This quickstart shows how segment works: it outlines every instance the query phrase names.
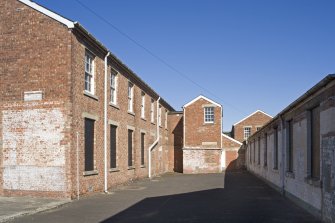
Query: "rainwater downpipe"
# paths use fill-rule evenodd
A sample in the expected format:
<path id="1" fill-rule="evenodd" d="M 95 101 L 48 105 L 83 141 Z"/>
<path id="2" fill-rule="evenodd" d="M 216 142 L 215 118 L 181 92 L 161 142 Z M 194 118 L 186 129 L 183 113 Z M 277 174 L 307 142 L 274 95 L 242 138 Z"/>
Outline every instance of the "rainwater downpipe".
<path id="1" fill-rule="evenodd" d="M 282 182 L 280 183 L 282 183 L 281 187 L 282 193 L 285 197 L 285 165 L 286 167 L 285 152 L 286 150 L 284 149 L 286 148 L 285 145 L 286 145 L 285 138 L 286 132 L 285 134 L 284 128 L 285 124 L 282 115 L 280 115 L 281 130 L 282 134 L 281 135 L 281 139 L 282 143 L 281 144 L 282 160 L 281 164 L 282 163 L 282 180 L 281 178 Z"/>
<path id="2" fill-rule="evenodd" d="M 156 115 L 157 119 L 156 121 L 157 129 L 157 138 L 149 148 L 148 151 L 148 175 L 151 180 L 152 175 L 151 177 L 151 152 L 156 145 L 158 144 L 159 140 L 159 106 L 160 96 L 157 101 L 157 111 Z"/>
<path id="3" fill-rule="evenodd" d="M 107 193 L 108 193 L 107 176 L 107 127 L 108 121 L 107 112 L 108 104 L 107 93 L 108 75 L 108 66 L 107 61 L 108 57 L 110 54 L 110 52 L 108 52 L 104 59 L 105 65 L 104 84 L 104 192 Z"/>

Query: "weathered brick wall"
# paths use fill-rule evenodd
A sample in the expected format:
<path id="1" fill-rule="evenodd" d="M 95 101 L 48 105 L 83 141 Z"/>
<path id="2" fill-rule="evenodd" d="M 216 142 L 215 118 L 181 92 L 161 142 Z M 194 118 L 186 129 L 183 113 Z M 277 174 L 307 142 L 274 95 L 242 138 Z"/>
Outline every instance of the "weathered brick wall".
<path id="1" fill-rule="evenodd" d="M 316 91 L 301 101 L 279 115 L 283 119 L 278 118 L 272 121 L 248 140 L 246 160 L 248 170 L 261 177 L 282 191 L 284 195 L 292 199 L 315 215 L 320 217 L 327 222 L 335 222 L 335 194 L 334 161 L 335 157 L 334 153 L 335 123 L 335 80 L 329 81 Z M 320 168 L 321 174 L 320 179 L 311 176 L 310 170 L 312 163 L 311 158 L 308 152 L 311 148 L 308 133 L 313 130 L 309 123 L 309 111 L 317 106 L 320 106 L 320 121 L 314 124 L 321 126 L 320 127 L 321 151 L 320 165 L 315 168 Z M 292 145 L 293 155 L 293 162 L 292 171 L 288 171 L 288 147 L 287 120 L 292 120 L 293 126 L 293 141 Z M 275 149 L 275 129 L 278 129 L 278 168 L 274 168 Z M 265 154 L 267 154 L 267 164 L 265 164 Z M 260 139 L 260 151 L 258 148 L 258 142 Z M 319 83 L 318 87 L 325 82 L 325 81 Z"/>
<path id="2" fill-rule="evenodd" d="M 217 173 L 221 171 L 220 163 L 221 155 L 221 149 L 183 149 L 183 161 L 184 159 L 183 168 L 183 173 L 188 174 L 209 173 Z"/>
<path id="3" fill-rule="evenodd" d="M 200 97 L 200 99 L 191 104 L 184 109 L 185 134 L 185 143 L 184 147 L 188 148 L 197 147 L 204 147 L 221 148 L 221 130 L 222 132 L 221 126 L 222 116 L 221 118 L 222 112 L 221 107 L 214 105 L 214 123 L 204 123 L 204 106 L 212 103 Z"/>
<path id="4" fill-rule="evenodd" d="M 169 117 L 169 140 L 170 138 L 169 145 L 169 171 L 182 172 L 183 170 L 183 150 L 182 152 L 183 144 L 183 114 L 170 114 Z"/>
<path id="5" fill-rule="evenodd" d="M 71 36 L 66 27 L 48 17 L 43 15 L 15 0 L 0 1 L 1 26 L 0 39 L 0 83 L 1 133 L 0 138 L 3 142 L 1 156 L 2 168 L 0 168 L 1 184 L 6 195 L 34 195 L 63 197 L 68 196 L 71 187 L 69 183 L 70 177 L 66 171 L 66 166 L 69 161 L 67 157 L 70 147 L 69 127 L 71 120 L 69 113 L 71 60 Z M 42 91 L 42 100 L 35 102 L 24 102 L 24 93 L 30 91 Z"/>
<path id="6" fill-rule="evenodd" d="M 334 88 L 334 94 L 326 100 L 321 104 L 322 111 L 321 112 L 321 123 L 323 123 L 321 130 L 322 138 L 321 142 L 322 160 L 322 173 L 323 189 L 322 187 L 323 195 L 323 199 L 322 203 L 323 211 L 322 209 L 323 221 L 335 223 L 335 159 L 335 86 Z"/>
<path id="7" fill-rule="evenodd" d="M 54 102 L 46 103 L 33 103 L 29 104 L 20 102 L 22 103 L 11 103 L 3 106 L 2 121 L 3 135 L 2 133 L 3 147 L 3 188 L 6 195 L 38 195 L 44 193 L 48 196 L 66 196 L 68 188 L 65 169 L 66 161 L 66 151 L 70 149 L 66 139 L 66 134 L 67 117 L 62 104 Z"/>
<path id="8" fill-rule="evenodd" d="M 245 141 L 244 140 L 244 127 L 251 127 L 251 135 L 256 132 L 257 127 L 261 127 L 262 126 L 271 120 L 272 118 L 265 114 L 259 111 L 258 112 L 239 123 L 235 125 L 234 124 L 233 133 L 233 138 L 241 142 Z"/>

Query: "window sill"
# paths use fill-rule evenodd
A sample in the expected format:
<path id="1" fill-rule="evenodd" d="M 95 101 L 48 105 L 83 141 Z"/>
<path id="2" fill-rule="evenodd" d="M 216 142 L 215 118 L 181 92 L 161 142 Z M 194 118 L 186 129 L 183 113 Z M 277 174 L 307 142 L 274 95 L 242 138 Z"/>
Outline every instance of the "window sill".
<path id="1" fill-rule="evenodd" d="M 145 165 L 141 165 L 140 168 L 146 168 L 146 166 Z"/>
<path id="2" fill-rule="evenodd" d="M 285 175 L 288 179 L 289 178 L 295 179 L 295 174 L 292 172 L 287 171 Z"/>
<path id="3" fill-rule="evenodd" d="M 92 171 L 87 171 L 83 172 L 83 176 L 87 176 L 98 175 L 99 174 L 98 170 L 90 170 Z"/>
<path id="4" fill-rule="evenodd" d="M 152 125 L 157 125 L 153 122 L 151 122 Z"/>
<path id="5" fill-rule="evenodd" d="M 84 95 L 98 101 L 99 100 L 98 97 L 89 92 L 85 90 L 83 92 Z"/>
<path id="6" fill-rule="evenodd" d="M 315 187 L 320 188 L 322 187 L 322 183 L 320 179 L 319 178 L 307 177 L 306 176 L 305 181 L 306 183 L 310 185 Z"/>
<path id="7" fill-rule="evenodd" d="M 140 118 L 144 121 L 148 121 L 143 117 Z"/>
<path id="8" fill-rule="evenodd" d="M 133 116 L 135 116 L 135 113 L 131 111 L 128 111 L 128 115 L 129 114 Z"/>
<path id="9" fill-rule="evenodd" d="M 134 170 L 136 168 L 134 166 L 130 166 L 129 165 L 128 170 Z"/>
<path id="10" fill-rule="evenodd" d="M 212 122 L 205 122 L 204 125 L 214 125 L 216 123 Z"/>
<path id="11" fill-rule="evenodd" d="M 117 172 L 121 171 L 117 168 L 113 168 L 109 169 L 109 172 Z"/>
<path id="12" fill-rule="evenodd" d="M 119 110 L 120 110 L 119 106 L 115 104 L 110 102 L 109 104 L 110 106 Z"/>

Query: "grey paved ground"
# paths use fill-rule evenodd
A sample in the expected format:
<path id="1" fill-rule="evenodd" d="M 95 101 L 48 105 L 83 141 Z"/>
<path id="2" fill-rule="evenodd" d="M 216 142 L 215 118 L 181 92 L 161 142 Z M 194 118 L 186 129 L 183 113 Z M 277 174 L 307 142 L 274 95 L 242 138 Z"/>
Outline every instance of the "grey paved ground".
<path id="1" fill-rule="evenodd" d="M 105 195 L 99 194 L 82 199 L 44 213 L 40 213 L 15 219 L 13 222 L 46 222 L 50 223 L 55 222 L 59 223 L 74 222 L 101 222 L 105 223 L 112 222 L 120 222 L 124 223 L 133 222 L 152 222 L 156 223 L 163 222 L 255 222 L 318 222 L 316 219 L 278 194 L 278 193 L 256 178 L 248 173 L 245 172 L 241 173 L 227 173 L 225 179 L 225 188 L 223 188 L 224 182 L 224 174 L 194 175 L 182 175 L 176 174 L 166 175 L 153 181 L 144 180 L 122 188 L 109 195 Z"/>
<path id="2" fill-rule="evenodd" d="M 57 207 L 66 203 L 71 202 L 68 200 L 58 200 L 42 198 L 22 197 L 0 197 L 0 222 L 4 222 L 16 217 L 24 215 L 29 214 L 40 212 L 46 210 Z"/>

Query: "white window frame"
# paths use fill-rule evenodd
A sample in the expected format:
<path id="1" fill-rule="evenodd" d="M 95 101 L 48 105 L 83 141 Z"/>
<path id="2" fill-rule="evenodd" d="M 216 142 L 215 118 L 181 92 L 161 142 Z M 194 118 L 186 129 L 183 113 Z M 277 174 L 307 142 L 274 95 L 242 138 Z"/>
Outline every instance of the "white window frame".
<path id="1" fill-rule="evenodd" d="M 159 126 L 161 126 L 162 122 L 162 117 L 161 119 L 162 111 L 162 107 L 163 106 L 159 105 L 159 121 L 158 119 L 159 123 Z"/>
<path id="2" fill-rule="evenodd" d="M 214 123 L 214 107 L 204 107 L 204 123 Z"/>
<path id="3" fill-rule="evenodd" d="M 141 97 L 141 118 L 145 119 L 145 95 L 146 95 L 142 90 Z"/>
<path id="4" fill-rule="evenodd" d="M 251 135 L 251 126 L 245 126 L 243 127 L 244 131 L 244 140 L 247 140 Z M 248 128 L 248 132 L 247 130 Z"/>
<path id="5" fill-rule="evenodd" d="M 155 103 L 154 99 L 151 98 L 150 114 L 151 118 L 151 122 L 154 123 L 154 106 L 155 108 L 154 101 Z"/>
<path id="6" fill-rule="evenodd" d="M 128 112 L 132 112 L 134 111 L 133 107 L 134 108 L 133 104 L 134 100 L 133 101 L 134 97 L 134 84 L 130 82 L 128 82 Z"/>
<path id="7" fill-rule="evenodd" d="M 112 69 L 110 76 L 110 90 L 111 98 L 110 102 L 115 105 L 117 104 L 117 78 L 118 80 L 117 72 L 113 70 Z"/>
<path id="8" fill-rule="evenodd" d="M 85 66 L 85 72 L 84 83 L 85 83 L 84 87 L 85 91 L 93 95 L 94 95 L 95 91 L 95 83 L 94 78 L 95 80 L 95 74 L 94 69 L 95 71 L 95 65 L 94 60 L 95 56 L 90 52 L 87 49 L 85 52 L 84 62 Z"/>

